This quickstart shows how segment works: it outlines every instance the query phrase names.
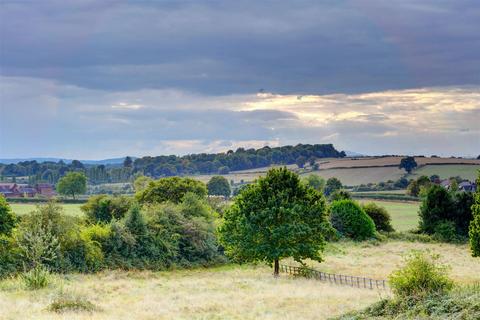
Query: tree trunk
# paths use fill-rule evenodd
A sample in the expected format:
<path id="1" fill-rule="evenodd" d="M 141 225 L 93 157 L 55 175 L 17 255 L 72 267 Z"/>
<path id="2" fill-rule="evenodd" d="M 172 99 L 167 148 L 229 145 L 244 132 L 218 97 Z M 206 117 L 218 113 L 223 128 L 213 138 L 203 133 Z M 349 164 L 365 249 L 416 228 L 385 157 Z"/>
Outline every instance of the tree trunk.
<path id="1" fill-rule="evenodd" d="M 274 264 L 274 277 L 279 277 L 279 260 L 277 259 L 275 259 Z"/>

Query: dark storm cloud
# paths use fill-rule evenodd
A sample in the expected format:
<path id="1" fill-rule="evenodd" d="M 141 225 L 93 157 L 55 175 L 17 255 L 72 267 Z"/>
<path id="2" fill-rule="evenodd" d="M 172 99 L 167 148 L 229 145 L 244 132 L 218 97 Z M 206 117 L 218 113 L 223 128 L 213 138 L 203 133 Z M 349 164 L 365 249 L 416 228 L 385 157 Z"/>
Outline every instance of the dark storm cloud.
<path id="1" fill-rule="evenodd" d="M 1 5 L 1 71 L 2 75 L 48 78 L 82 87 L 115 91 L 148 88 L 173 88 L 210 94 L 251 93 L 263 88 L 269 91 L 287 93 L 359 92 L 422 86 L 480 84 L 480 4 L 476 1 L 415 1 L 411 0 L 383 1 L 362 1 L 98 1 L 3 1 Z"/>

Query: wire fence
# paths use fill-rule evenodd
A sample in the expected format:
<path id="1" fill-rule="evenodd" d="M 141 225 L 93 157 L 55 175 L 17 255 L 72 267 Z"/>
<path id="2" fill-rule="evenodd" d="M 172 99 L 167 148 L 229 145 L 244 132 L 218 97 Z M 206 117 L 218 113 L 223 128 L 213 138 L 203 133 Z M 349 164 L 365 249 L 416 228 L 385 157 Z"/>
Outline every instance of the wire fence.
<path id="1" fill-rule="evenodd" d="M 280 265 L 280 271 L 296 276 L 300 276 L 319 280 L 329 282 L 334 284 L 343 285 L 360 288 L 373 289 L 388 289 L 388 284 L 386 280 L 373 279 L 369 278 L 345 275 L 339 274 L 335 274 L 327 273 L 312 269 L 304 267 L 291 266 L 285 265 Z"/>

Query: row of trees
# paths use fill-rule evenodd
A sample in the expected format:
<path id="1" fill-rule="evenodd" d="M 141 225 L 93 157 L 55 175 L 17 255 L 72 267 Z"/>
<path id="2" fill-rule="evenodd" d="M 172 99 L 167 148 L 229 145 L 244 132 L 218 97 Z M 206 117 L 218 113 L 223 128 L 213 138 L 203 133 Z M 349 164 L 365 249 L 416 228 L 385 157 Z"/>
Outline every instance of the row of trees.
<path id="1" fill-rule="evenodd" d="M 134 160 L 127 157 L 122 165 L 87 165 L 75 160 L 68 164 L 62 161 L 56 162 L 48 162 L 26 161 L 8 165 L 0 164 L 0 176 L 7 177 L 29 177 L 30 183 L 47 182 L 54 184 L 69 171 L 83 172 L 91 184 L 123 182 L 133 181 L 137 176 L 144 175 L 156 178 L 167 176 L 198 174 L 226 174 L 233 170 L 242 170 L 268 166 L 274 164 L 295 164 L 302 166 L 309 161 L 314 166 L 315 159 L 327 157 L 344 157 L 346 153 L 337 151 L 331 144 L 300 145 L 295 146 L 287 146 L 271 148 L 267 146 L 259 149 L 249 149 L 239 148 L 235 151 L 231 150 L 224 153 L 212 154 L 193 154 L 180 157 L 173 155 L 168 156 L 148 157 L 139 158 Z"/>

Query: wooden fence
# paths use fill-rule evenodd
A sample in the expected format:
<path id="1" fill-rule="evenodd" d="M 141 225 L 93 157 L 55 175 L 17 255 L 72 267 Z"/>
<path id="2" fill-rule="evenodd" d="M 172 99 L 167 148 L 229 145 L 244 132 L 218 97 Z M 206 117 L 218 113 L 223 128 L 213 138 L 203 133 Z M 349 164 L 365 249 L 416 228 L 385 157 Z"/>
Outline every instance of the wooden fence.
<path id="1" fill-rule="evenodd" d="M 362 277 L 351 276 L 338 274 L 333 274 L 327 273 L 312 269 L 304 267 L 290 266 L 284 265 L 280 265 L 280 271 L 296 276 L 300 276 L 308 278 L 311 278 L 336 284 L 340 285 L 344 285 L 361 288 L 374 289 L 387 289 L 388 285 L 386 280 L 381 280 Z"/>

